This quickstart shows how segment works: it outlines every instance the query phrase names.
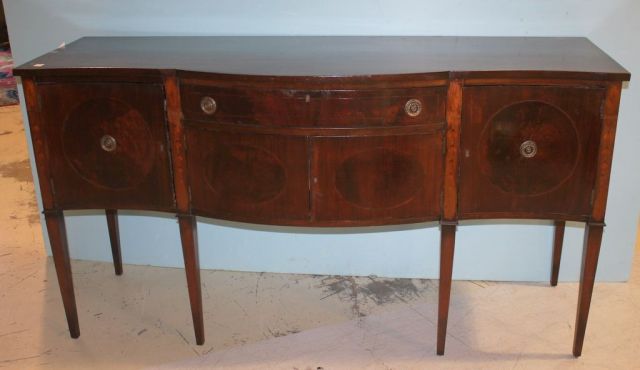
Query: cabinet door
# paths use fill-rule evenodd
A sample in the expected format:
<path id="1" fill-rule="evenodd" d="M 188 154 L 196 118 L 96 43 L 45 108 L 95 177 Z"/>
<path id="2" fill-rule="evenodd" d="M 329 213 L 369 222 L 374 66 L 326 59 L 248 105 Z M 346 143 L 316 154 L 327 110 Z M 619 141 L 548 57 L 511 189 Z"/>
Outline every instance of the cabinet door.
<path id="1" fill-rule="evenodd" d="M 44 121 L 44 130 L 47 140 L 55 202 L 58 206 L 66 209 L 83 208 L 120 208 L 169 210 L 174 208 L 174 200 L 166 134 L 162 85 L 125 83 L 55 83 L 39 85 L 38 89 Z"/>
<path id="2" fill-rule="evenodd" d="M 307 139 L 303 137 L 293 137 L 281 135 L 268 135 L 249 132 L 226 131 L 222 129 L 188 127 L 186 132 L 189 181 L 191 185 L 191 194 L 194 211 L 198 214 L 221 219 L 268 224 L 295 224 L 309 219 L 309 184 Z"/>
<path id="3" fill-rule="evenodd" d="M 314 220 L 319 223 L 342 225 L 356 224 L 367 225 L 415 222 L 438 219 L 440 210 L 442 179 L 441 175 L 443 162 L 441 133 L 358 137 L 325 137 L 313 139 L 312 190 Z"/>
<path id="4" fill-rule="evenodd" d="M 598 88 L 544 87 L 539 86 L 466 87 L 463 92 L 463 108 L 461 140 L 460 205 L 461 218 L 488 218 L 513 217 L 534 218 L 585 219 L 589 213 L 601 127 L 601 108 L 605 90 Z"/>

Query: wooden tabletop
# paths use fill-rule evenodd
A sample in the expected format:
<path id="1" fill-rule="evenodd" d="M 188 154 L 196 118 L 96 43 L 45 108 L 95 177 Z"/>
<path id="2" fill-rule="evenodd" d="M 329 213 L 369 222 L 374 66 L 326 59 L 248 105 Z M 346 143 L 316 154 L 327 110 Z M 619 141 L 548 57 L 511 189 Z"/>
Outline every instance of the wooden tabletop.
<path id="1" fill-rule="evenodd" d="M 235 37 L 217 36 L 181 37 L 85 37 L 24 64 L 15 70 L 16 75 L 37 75 L 100 68 L 153 71 L 172 70 L 229 74 L 272 76 L 344 77 L 355 76 L 435 73 L 442 72 L 463 76 L 486 75 L 497 76 L 501 73 L 525 77 L 548 76 L 570 78 L 589 78 L 613 80 L 629 80 L 630 73 L 586 38 L 548 37 L 436 37 L 416 36 L 406 37 L 388 36 L 382 37 L 346 36 L 239 36 Z"/>

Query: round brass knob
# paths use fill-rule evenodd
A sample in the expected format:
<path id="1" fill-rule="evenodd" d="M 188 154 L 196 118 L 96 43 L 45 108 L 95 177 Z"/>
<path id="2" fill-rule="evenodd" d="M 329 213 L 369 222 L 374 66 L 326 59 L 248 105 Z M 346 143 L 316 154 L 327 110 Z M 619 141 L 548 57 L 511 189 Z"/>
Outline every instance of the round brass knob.
<path id="1" fill-rule="evenodd" d="M 109 135 L 104 135 L 100 140 L 100 144 L 102 149 L 108 152 L 111 152 L 115 150 L 117 145 L 116 140 L 115 138 Z"/>
<path id="2" fill-rule="evenodd" d="M 212 97 L 206 96 L 201 99 L 200 103 L 200 107 L 203 112 L 208 115 L 211 115 L 215 113 L 217 108 L 217 105 L 215 101 Z"/>
<path id="3" fill-rule="evenodd" d="M 409 117 L 414 117 L 418 116 L 421 112 L 422 108 L 422 104 L 420 100 L 416 99 L 409 99 L 405 104 L 404 109 L 407 115 L 411 116 Z"/>
<path id="4" fill-rule="evenodd" d="M 520 146 L 520 154 L 525 158 L 530 158 L 534 157 L 537 153 L 537 144 L 533 141 L 532 140 L 528 140 L 523 142 Z"/>

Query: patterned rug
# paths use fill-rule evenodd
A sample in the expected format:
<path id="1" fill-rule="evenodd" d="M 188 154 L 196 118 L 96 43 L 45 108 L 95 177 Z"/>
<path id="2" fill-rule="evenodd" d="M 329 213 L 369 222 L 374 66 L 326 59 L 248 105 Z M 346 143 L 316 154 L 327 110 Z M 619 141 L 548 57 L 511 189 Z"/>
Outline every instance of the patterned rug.
<path id="1" fill-rule="evenodd" d="M 13 61 L 10 49 L 5 50 L 0 50 L 0 106 L 13 105 L 18 104 L 18 96 L 17 92 L 16 81 L 13 75 Z"/>

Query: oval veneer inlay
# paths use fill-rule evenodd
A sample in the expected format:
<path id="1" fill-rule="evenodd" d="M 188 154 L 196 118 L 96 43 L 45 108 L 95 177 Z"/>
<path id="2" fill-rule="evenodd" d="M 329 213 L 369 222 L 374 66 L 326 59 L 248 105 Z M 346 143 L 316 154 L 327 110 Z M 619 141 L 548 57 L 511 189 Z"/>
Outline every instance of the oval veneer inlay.
<path id="1" fill-rule="evenodd" d="M 486 125 L 478 142 L 480 157 L 486 159 L 479 161 L 482 171 L 495 186 L 508 193 L 524 196 L 535 196 L 554 190 L 571 176 L 579 158 L 580 147 L 576 130 L 572 121 L 565 113 L 558 108 L 540 101 L 524 101 L 507 106 L 493 116 Z M 524 149 L 529 149 L 527 153 L 522 154 Z"/>
<path id="2" fill-rule="evenodd" d="M 94 185 L 115 190 L 125 189 L 134 187 L 144 180 L 152 170 L 155 159 L 154 142 L 148 124 L 139 112 L 124 102 L 113 99 L 92 99 L 82 103 L 71 111 L 64 123 L 62 133 L 63 149 L 66 160 L 75 171 L 85 180 Z M 113 150 L 104 150 L 103 140 L 108 136 L 115 140 Z"/>
<path id="3" fill-rule="evenodd" d="M 385 149 L 374 149 L 361 152 L 346 158 L 336 170 L 335 181 L 336 189 L 344 199 L 358 206 L 368 208 L 390 208 L 398 206 L 412 199 L 421 188 L 424 177 L 424 171 L 416 159 L 402 153 Z"/>
<path id="4" fill-rule="evenodd" d="M 207 184 L 215 191 L 237 201 L 248 203 L 258 203 L 267 201 L 277 197 L 283 189 L 286 181 L 285 169 L 277 157 L 264 149 L 242 145 L 224 145 L 216 148 L 208 157 L 209 168 L 207 169 L 206 178 Z"/>

